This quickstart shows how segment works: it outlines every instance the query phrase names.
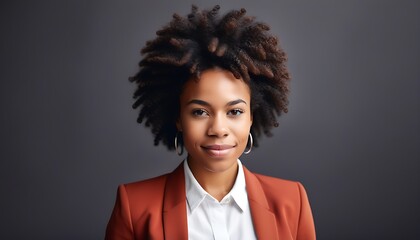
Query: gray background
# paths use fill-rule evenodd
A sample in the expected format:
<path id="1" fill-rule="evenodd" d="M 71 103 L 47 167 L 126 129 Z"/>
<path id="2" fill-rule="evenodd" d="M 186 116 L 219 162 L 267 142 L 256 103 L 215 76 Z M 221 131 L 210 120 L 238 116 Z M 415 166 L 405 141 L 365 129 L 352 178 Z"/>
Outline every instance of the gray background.
<path id="1" fill-rule="evenodd" d="M 154 37 L 155 31 L 170 20 L 173 13 L 188 14 L 192 2 L 206 8 L 220 2 L 215 1 L 2 1 L 0 8 L 1 29 L 0 84 L 1 121 L 0 130 L 0 190 L 0 239 L 102 239 L 114 203 L 117 185 L 162 174 L 175 168 L 181 159 L 161 146 L 153 147 L 152 137 L 148 130 L 136 123 L 136 112 L 131 109 L 133 87 L 126 78 L 136 72 L 140 49 L 146 41 Z M 319 239 L 420 239 L 420 163 L 420 80 L 420 13 L 420 1 L 325 1 L 276 1 L 260 0 L 256 1 L 225 1 L 221 3 L 223 12 L 233 8 L 245 7 L 249 13 L 270 24 L 289 57 L 289 67 L 293 77 L 289 114 L 282 117 L 273 137 L 263 139 L 260 147 L 242 160 L 253 171 L 283 178 L 301 181 L 305 186 L 311 201 Z"/>

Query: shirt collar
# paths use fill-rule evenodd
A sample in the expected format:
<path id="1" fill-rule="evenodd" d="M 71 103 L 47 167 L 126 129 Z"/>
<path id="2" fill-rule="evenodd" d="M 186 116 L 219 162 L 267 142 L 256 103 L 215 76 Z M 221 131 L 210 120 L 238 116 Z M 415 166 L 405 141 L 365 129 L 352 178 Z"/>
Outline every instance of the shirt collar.
<path id="1" fill-rule="evenodd" d="M 192 212 L 200 205 L 207 196 L 213 199 L 213 197 L 204 190 L 192 174 L 191 170 L 188 165 L 187 160 L 184 160 L 184 167 L 186 190 L 186 195 L 189 209 Z M 248 203 L 246 188 L 245 178 L 241 161 L 238 158 L 238 173 L 234 184 L 230 192 L 223 198 L 221 202 L 222 202 L 226 199 L 231 197 L 240 209 L 243 211 L 246 207 Z"/>

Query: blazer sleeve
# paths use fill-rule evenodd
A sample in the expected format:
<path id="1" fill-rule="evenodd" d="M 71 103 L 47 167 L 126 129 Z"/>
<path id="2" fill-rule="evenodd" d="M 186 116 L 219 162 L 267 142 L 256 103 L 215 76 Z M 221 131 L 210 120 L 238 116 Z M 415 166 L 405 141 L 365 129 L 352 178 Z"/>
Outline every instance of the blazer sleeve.
<path id="1" fill-rule="evenodd" d="M 296 239 L 299 240 L 315 240 L 316 236 L 313 218 L 309 202 L 306 191 L 301 183 L 298 183 L 298 186 L 300 194 L 301 204 L 299 220 L 298 226 L 298 230 Z"/>
<path id="2" fill-rule="evenodd" d="M 133 226 L 131 218 L 129 203 L 127 193 L 124 185 L 120 185 L 118 188 L 118 192 L 114 208 L 107 226 L 106 231 L 105 240 L 130 240 L 135 239 L 134 235 Z"/>

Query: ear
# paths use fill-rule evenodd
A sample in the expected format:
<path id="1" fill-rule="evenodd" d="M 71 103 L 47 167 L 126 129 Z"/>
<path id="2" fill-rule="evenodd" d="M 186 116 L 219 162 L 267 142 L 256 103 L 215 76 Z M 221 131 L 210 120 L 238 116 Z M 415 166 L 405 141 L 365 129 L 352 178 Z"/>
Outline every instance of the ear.
<path id="1" fill-rule="evenodd" d="M 251 122 L 250 126 L 252 126 L 253 122 L 253 114 L 251 111 L 250 116 L 250 122 Z"/>
<path id="2" fill-rule="evenodd" d="M 178 118 L 176 122 L 176 127 L 178 131 L 182 132 L 182 125 L 180 119 Z"/>

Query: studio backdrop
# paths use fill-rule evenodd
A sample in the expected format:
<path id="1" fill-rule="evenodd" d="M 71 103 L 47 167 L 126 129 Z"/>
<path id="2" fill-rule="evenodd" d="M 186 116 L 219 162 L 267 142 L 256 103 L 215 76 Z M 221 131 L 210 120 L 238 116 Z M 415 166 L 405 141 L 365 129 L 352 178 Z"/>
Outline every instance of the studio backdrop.
<path id="1" fill-rule="evenodd" d="M 303 182 L 312 206 L 318 238 L 322 240 L 367 239 L 420 239 L 420 79 L 420 1 L 362 0 L 340 1 L 324 0 L 314 1 L 270 0 L 248 1 L 142 1 L 138 0 L 116 1 L 51 1 L 3 1 L 0 5 L 0 102 L 1 106 L 0 129 L 0 239 L 102 239 L 114 203 L 118 184 L 154 177 L 171 171 L 184 159 L 162 146 L 154 147 L 150 129 L 136 123 L 137 112 L 131 108 L 135 87 L 127 78 L 137 72 L 141 49 L 147 40 L 154 39 L 156 31 L 170 21 L 173 13 L 188 14 L 192 4 L 205 9 L 220 3 L 222 12 L 243 7 L 260 21 L 268 23 L 288 56 L 288 66 L 292 76 L 289 112 L 281 117 L 272 137 L 263 137 L 258 148 L 240 159 L 252 172 Z"/>

